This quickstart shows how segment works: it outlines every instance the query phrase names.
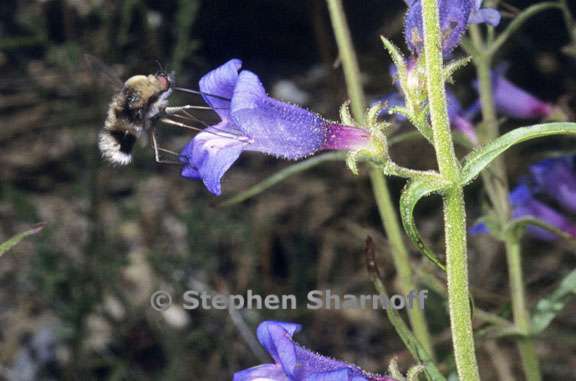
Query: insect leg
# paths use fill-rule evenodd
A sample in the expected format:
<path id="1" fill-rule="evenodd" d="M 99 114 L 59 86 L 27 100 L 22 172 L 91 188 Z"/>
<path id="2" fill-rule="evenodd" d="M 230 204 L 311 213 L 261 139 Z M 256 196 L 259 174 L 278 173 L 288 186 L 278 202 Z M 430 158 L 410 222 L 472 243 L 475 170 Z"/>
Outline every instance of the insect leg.
<path id="1" fill-rule="evenodd" d="M 161 148 L 158 146 L 155 134 L 154 129 L 150 129 L 150 135 L 152 142 L 154 150 L 155 158 L 155 162 L 163 164 L 179 165 L 183 164 L 181 162 L 173 160 L 164 160 L 160 159 L 160 152 L 165 152 L 173 155 L 178 156 L 178 154 L 172 151 L 165 149 Z"/>

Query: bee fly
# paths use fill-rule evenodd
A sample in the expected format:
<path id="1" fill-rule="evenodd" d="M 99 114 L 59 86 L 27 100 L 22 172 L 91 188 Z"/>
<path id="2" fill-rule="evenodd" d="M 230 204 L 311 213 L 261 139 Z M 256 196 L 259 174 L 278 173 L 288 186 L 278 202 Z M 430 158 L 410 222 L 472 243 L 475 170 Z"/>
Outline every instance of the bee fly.
<path id="1" fill-rule="evenodd" d="M 207 107 L 197 106 L 168 107 L 168 99 L 174 89 L 198 94 L 199 92 L 187 89 L 174 88 L 175 73 L 167 73 L 161 66 L 159 73 L 147 75 L 135 75 L 122 83 L 113 71 L 93 56 L 85 55 L 85 60 L 89 67 L 117 89 L 108 108 L 104 125 L 98 136 L 98 146 L 103 159 L 115 165 L 126 165 L 131 162 L 133 149 L 135 144 L 144 132 L 148 133 L 154 149 L 156 162 L 174 164 L 180 164 L 176 161 L 166 161 L 160 159 L 160 151 L 178 156 L 175 152 L 158 147 L 153 124 L 155 120 L 163 116 L 173 115 L 181 111 L 192 117 L 186 110 L 195 109 L 207 109 Z M 196 130 L 193 127 L 163 119 L 170 124 Z"/>

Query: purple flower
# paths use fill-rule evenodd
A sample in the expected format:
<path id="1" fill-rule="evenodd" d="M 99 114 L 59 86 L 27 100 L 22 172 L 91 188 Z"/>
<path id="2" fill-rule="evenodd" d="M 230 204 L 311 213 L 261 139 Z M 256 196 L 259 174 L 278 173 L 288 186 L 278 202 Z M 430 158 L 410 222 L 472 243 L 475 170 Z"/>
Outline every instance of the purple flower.
<path id="1" fill-rule="evenodd" d="M 375 100 L 371 103 L 371 107 L 379 104 L 383 107 L 379 114 L 379 119 L 384 120 L 391 118 L 396 121 L 400 123 L 406 121 L 406 117 L 402 115 L 398 114 L 390 114 L 390 110 L 395 107 L 404 107 L 405 105 L 404 99 L 399 93 L 394 91 L 389 93 L 383 97 Z"/>
<path id="2" fill-rule="evenodd" d="M 221 193 L 221 179 L 224 174 L 238 158 L 243 151 L 257 151 L 277 157 L 293 160 L 301 159 L 322 150 L 336 149 L 349 150 L 360 148 L 368 143 L 369 139 L 368 131 L 327 121 L 316 114 L 295 106 L 268 97 L 260 81 L 254 73 L 244 70 L 240 71 L 242 61 L 233 59 L 202 77 L 199 86 L 205 100 L 217 113 L 221 121 L 198 134 L 185 146 L 180 155 L 180 161 L 184 163 L 181 176 L 191 179 L 202 179 L 209 191 L 216 195 Z"/>
<path id="3" fill-rule="evenodd" d="M 443 39 L 442 43 L 444 56 L 449 55 L 454 48 L 458 45 L 469 24 L 487 23 L 494 26 L 498 25 L 501 19 L 499 12 L 494 9 L 480 8 L 483 0 L 439 0 L 440 23 Z M 420 0 L 407 0 L 408 8 L 405 19 L 405 38 L 407 45 L 413 54 L 420 55 L 423 48 L 423 40 L 422 5 Z"/>
<path id="4" fill-rule="evenodd" d="M 492 82 L 494 102 L 499 113 L 512 118 L 521 119 L 542 119 L 547 117 L 552 113 L 553 109 L 551 105 L 539 99 L 507 80 L 503 75 L 503 69 L 498 69 L 492 72 Z M 478 84 L 476 80 L 475 86 L 478 90 Z"/>
<path id="5" fill-rule="evenodd" d="M 460 103 L 452 91 L 446 89 L 448 111 L 451 127 L 459 131 L 466 136 L 469 141 L 474 144 L 478 144 L 478 138 L 474 129 L 474 127 L 467 116 Z M 380 113 L 380 118 L 384 119 L 389 117 L 389 110 L 394 107 L 404 107 L 405 103 L 403 97 L 397 92 L 391 92 L 382 98 L 372 103 L 372 104 L 381 103 L 385 106 Z M 404 116 L 396 114 L 393 116 L 398 122 L 402 122 L 406 120 Z"/>
<path id="6" fill-rule="evenodd" d="M 543 160 L 531 166 L 530 171 L 536 185 L 536 190 L 556 200 L 560 206 L 575 214 L 576 212 L 576 172 L 575 157 L 562 157 Z"/>
<path id="7" fill-rule="evenodd" d="M 447 89 L 446 91 L 448 112 L 449 118 L 452 128 L 456 129 L 466 136 L 469 141 L 475 145 L 478 144 L 478 138 L 474 129 L 473 125 L 467 117 L 459 101 L 454 94 L 454 93 Z"/>
<path id="8" fill-rule="evenodd" d="M 495 9 L 479 9 L 483 0 L 439 0 L 440 25 L 443 38 L 442 44 L 444 56 L 449 55 L 454 48 L 459 44 L 462 37 L 470 23 L 488 23 L 492 25 L 497 25 L 500 20 L 500 15 Z M 404 32 L 407 45 L 413 54 L 420 55 L 423 48 L 424 39 L 423 34 L 422 9 L 421 0 L 409 0 L 404 26 Z"/>
<path id="9" fill-rule="evenodd" d="M 480 8 L 482 4 L 483 0 L 474 0 L 474 4 L 469 18 L 469 24 L 475 24 L 486 23 L 493 26 L 497 26 L 501 19 L 501 15 L 497 10 L 490 8 Z"/>
<path id="10" fill-rule="evenodd" d="M 320 355 L 305 348 L 293 341 L 292 336 L 302 328 L 300 324 L 272 321 L 264 321 L 258 326 L 257 335 L 259 341 L 273 359 L 274 363 L 260 365 L 235 373 L 233 381 L 349 381 L 395 381 L 389 377 L 369 374 L 356 366 Z"/>
<path id="11" fill-rule="evenodd" d="M 535 198 L 533 191 L 525 184 L 519 184 L 510 194 L 510 201 L 513 208 L 513 218 L 518 218 L 531 216 L 549 224 L 571 235 L 576 237 L 576 226 L 564 215 Z M 535 237 L 544 240 L 553 240 L 557 237 L 550 232 L 538 227 L 530 226 L 527 231 Z"/>
<path id="12" fill-rule="evenodd" d="M 530 167 L 531 177 L 514 188 L 509 197 L 513 209 L 512 218 L 534 217 L 571 235 L 576 237 L 576 224 L 558 210 L 541 201 L 537 198 L 537 194 L 544 194 L 572 213 L 576 212 L 576 169 L 574 163 L 574 157 L 565 157 L 561 158 L 546 159 L 535 164 Z M 553 234 L 539 227 L 530 226 L 527 231 L 535 237 L 544 240 L 552 240 L 556 238 Z M 470 229 L 470 234 L 480 234 L 487 233 L 489 228 L 484 224 L 477 224 Z"/>

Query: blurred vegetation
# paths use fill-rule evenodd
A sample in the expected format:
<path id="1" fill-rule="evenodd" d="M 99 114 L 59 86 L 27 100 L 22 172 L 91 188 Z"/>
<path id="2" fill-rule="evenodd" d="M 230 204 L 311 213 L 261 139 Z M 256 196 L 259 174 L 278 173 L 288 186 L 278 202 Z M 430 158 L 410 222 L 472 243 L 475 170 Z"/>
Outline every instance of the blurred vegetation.
<path id="1" fill-rule="evenodd" d="M 291 178 L 246 203 L 222 209 L 201 184 L 180 179 L 177 167 L 156 165 L 149 147 L 138 147 L 131 167 L 113 168 L 100 161 L 95 141 L 112 90 L 100 84 L 81 64 L 82 53 L 94 54 L 123 76 L 157 70 L 156 60 L 176 71 L 179 85 L 192 87 L 204 72 L 232 57 L 241 57 L 247 66 L 261 75 L 271 93 L 279 80 L 287 80 L 309 95 L 307 107 L 334 118 L 345 94 L 323 1 L 253 0 L 190 1 L 98 0 L 1 1 L 0 14 L 0 242 L 40 222 L 47 224 L 40 234 L 27 238 L 0 259 L 0 377 L 16 380 L 56 379 L 73 380 L 227 380 L 238 370 L 267 361 L 267 357 L 253 344 L 255 327 L 264 318 L 300 322 L 306 329 L 296 339 L 318 352 L 347 360 L 372 371 L 383 371 L 394 355 L 405 369 L 412 362 L 382 311 L 308 311 L 303 308 L 306 293 L 313 289 L 332 289 L 342 293 L 373 293 L 362 255 L 364 240 L 369 233 L 376 241 L 379 261 L 390 289 L 394 289 L 395 274 L 365 174 L 354 178 L 340 162 L 328 162 Z M 513 66 L 512 79 L 546 99 L 572 106 L 576 93 L 576 62 L 560 50 L 569 43 L 558 14 L 539 16 L 540 24 L 531 25 L 504 54 Z M 353 33 L 358 44 L 368 93 L 375 98 L 391 90 L 387 59 L 377 37 L 383 33 L 401 42 L 403 2 L 369 1 L 348 2 Z M 227 293 L 296 294 L 301 302 L 295 311 L 250 311 L 236 315 L 223 311 L 185 311 L 177 306 L 161 314 L 149 307 L 149 296 L 158 289 L 169 291 L 176 301 L 188 289 Z M 472 276 L 476 304 L 488 310 L 509 315 L 505 262 L 498 244 L 486 237 L 471 241 Z M 526 271 L 531 302 L 548 293 L 576 264 L 573 247 L 564 243 L 546 243 L 526 242 Z M 576 307 L 572 303 L 540 338 L 538 346 L 547 379 L 570 379 L 576 366 Z M 245 155 L 226 176 L 223 186 L 227 197 L 234 195 L 291 164 L 256 155 Z M 512 342 L 481 339 L 479 348 L 485 380 L 499 379 L 503 367 L 517 373 L 517 359 Z M 426 306 L 441 360 L 450 365 L 448 320 L 441 295 L 434 293 Z M 569 142 L 559 140 L 521 148 L 508 157 L 513 179 L 525 174 L 530 158 L 570 149 Z M 426 239 L 440 249 L 442 244 L 438 201 L 424 202 L 417 217 Z M 401 163 L 420 168 L 429 167 L 431 151 L 422 142 L 408 141 L 393 148 Z M 167 128 L 161 131 L 162 145 L 178 151 L 191 135 Z M 475 95 L 470 84 L 472 69 L 457 78 L 464 85 L 456 89 L 464 102 L 471 103 Z M 471 222 L 481 214 L 483 194 L 477 187 L 468 194 Z M 419 255 L 412 258 L 423 274 L 435 272 Z M 195 97 L 172 97 L 175 104 L 201 102 Z M 403 182 L 392 180 L 396 200 Z M 215 119 L 209 112 L 198 115 L 207 122 Z M 529 2 L 512 1 L 519 9 Z"/>

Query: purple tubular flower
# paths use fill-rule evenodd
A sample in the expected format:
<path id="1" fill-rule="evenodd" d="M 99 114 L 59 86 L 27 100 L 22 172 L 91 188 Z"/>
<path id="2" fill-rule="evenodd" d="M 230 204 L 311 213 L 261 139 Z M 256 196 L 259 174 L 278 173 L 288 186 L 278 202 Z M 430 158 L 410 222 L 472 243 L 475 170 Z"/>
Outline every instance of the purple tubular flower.
<path id="1" fill-rule="evenodd" d="M 475 24 L 486 23 L 493 26 L 496 26 L 500 23 L 501 17 L 500 13 L 496 10 L 491 8 L 480 8 L 482 4 L 483 0 L 475 0 L 470 16 L 469 20 L 469 24 Z"/>
<path id="2" fill-rule="evenodd" d="M 543 160 L 531 166 L 530 170 L 538 191 L 543 193 L 557 201 L 559 205 L 573 213 L 576 213 L 576 167 L 574 161 L 575 157 L 563 157 Z"/>
<path id="3" fill-rule="evenodd" d="M 444 55 L 449 55 L 454 48 L 459 44 L 462 37 L 466 30 L 472 9 L 472 0 L 439 0 L 440 24 L 443 38 L 442 45 Z M 404 26 L 404 32 L 407 45 L 413 54 L 419 55 L 423 49 L 424 36 L 423 33 L 422 10 L 422 5 L 420 0 L 414 0 L 409 3 L 409 7 L 406 14 Z"/>
<path id="4" fill-rule="evenodd" d="M 552 208 L 536 199 L 528 186 L 524 184 L 519 184 L 510 194 L 510 201 L 513 208 L 513 218 L 518 218 L 531 216 L 558 228 L 573 236 L 576 236 L 576 225 L 572 224 L 565 216 Z M 553 240 L 557 237 L 555 235 L 538 227 L 530 226 L 528 229 L 529 233 L 535 237 L 544 240 Z"/>
<path id="5" fill-rule="evenodd" d="M 474 129 L 474 127 L 467 117 L 459 101 L 453 93 L 448 88 L 446 91 L 449 118 L 451 125 L 451 127 L 459 131 L 463 134 L 474 144 L 478 144 L 478 138 Z M 392 92 L 374 102 L 371 104 L 381 103 L 385 105 L 385 106 L 380 113 L 379 117 L 385 119 L 388 115 L 389 110 L 393 107 L 402 107 L 405 105 L 403 97 L 397 92 Z M 406 118 L 400 115 L 394 115 L 394 117 L 398 122 L 402 122 L 406 120 Z"/>
<path id="6" fill-rule="evenodd" d="M 537 98 L 510 82 L 497 70 L 492 72 L 492 81 L 494 101 L 498 112 L 506 116 L 517 119 L 541 119 L 545 118 L 551 114 L 553 110 L 551 105 Z M 476 80 L 475 86 L 478 90 L 478 84 Z"/>
<path id="7" fill-rule="evenodd" d="M 516 219 L 526 217 L 532 217 L 538 219 L 563 231 L 575 237 L 576 237 L 576 226 L 567 217 L 535 198 L 531 189 L 525 184 L 521 184 L 512 190 L 509 196 L 510 202 L 513 208 L 512 217 Z M 541 240 L 551 241 L 556 239 L 556 235 L 539 227 L 533 226 L 528 226 L 527 230 L 530 235 Z M 469 229 L 470 235 L 486 234 L 491 231 L 485 223 L 478 223 Z"/>
<path id="8" fill-rule="evenodd" d="M 501 18 L 500 14 L 497 10 L 488 8 L 480 8 L 483 0 L 439 0 L 440 23 L 443 39 L 442 43 L 444 56 L 448 56 L 451 52 L 459 43 L 469 24 L 474 24 L 485 23 L 495 26 L 499 24 Z M 422 8 L 421 0 L 407 0 L 408 8 L 405 19 L 404 32 L 407 45 L 413 54 L 420 55 L 423 48 L 423 37 Z"/>
<path id="9" fill-rule="evenodd" d="M 301 329 L 301 325 L 292 323 L 273 321 L 264 321 L 258 326 L 257 335 L 259 341 L 273 359 L 274 363 L 260 365 L 235 373 L 233 381 L 354 381 L 394 381 L 392 378 L 370 374 L 353 365 L 333 359 L 325 357 L 310 351 L 292 340 L 292 336 Z"/>
<path id="10" fill-rule="evenodd" d="M 459 101 L 456 97 L 451 91 L 447 89 L 446 91 L 448 112 L 449 118 L 452 128 L 456 129 L 466 136 L 470 142 L 474 144 L 478 144 L 478 138 L 472 124 L 465 115 L 465 111 L 463 110 L 461 105 Z"/>
<path id="11" fill-rule="evenodd" d="M 369 141 L 369 133 L 364 130 L 327 121 L 316 114 L 303 109 L 297 106 L 281 102 L 267 96 L 261 83 L 255 74 L 245 70 L 241 71 L 241 60 L 233 59 L 205 75 L 200 81 L 199 86 L 205 100 L 216 112 L 221 120 L 218 124 L 209 127 L 197 135 L 185 146 L 180 155 L 180 161 L 184 163 L 181 176 L 191 179 L 202 179 L 208 190 L 216 195 L 221 194 L 221 179 L 224 174 L 238 158 L 243 151 L 257 151 L 277 157 L 293 160 L 301 159 L 322 150 L 350 150 L 364 147 Z"/>
<path id="12" fill-rule="evenodd" d="M 529 181 L 525 181 L 512 190 L 509 196 L 510 202 L 513 208 L 512 217 L 517 218 L 531 216 L 549 224 L 571 235 L 576 237 L 576 224 L 560 212 L 544 203 L 536 198 L 537 193 L 546 195 L 553 199 L 562 207 L 573 213 L 576 213 L 576 168 L 573 157 L 561 157 L 563 158 L 545 159 L 535 164 L 530 167 L 531 177 Z M 555 240 L 555 235 L 541 228 L 530 226 L 527 231 L 535 237 L 544 240 Z M 488 232 L 487 226 L 483 224 L 477 224 L 468 231 L 472 234 L 483 234 Z"/>

